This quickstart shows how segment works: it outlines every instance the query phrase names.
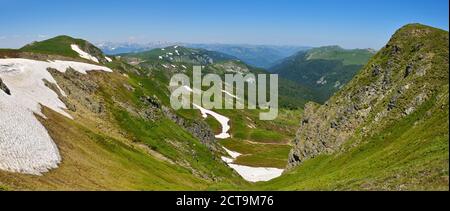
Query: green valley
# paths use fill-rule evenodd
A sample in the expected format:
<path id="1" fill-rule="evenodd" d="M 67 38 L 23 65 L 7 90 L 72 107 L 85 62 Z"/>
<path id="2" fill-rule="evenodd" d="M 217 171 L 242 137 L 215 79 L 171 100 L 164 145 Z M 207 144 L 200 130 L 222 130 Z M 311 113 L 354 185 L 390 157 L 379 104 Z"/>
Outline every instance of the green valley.
<path id="1" fill-rule="evenodd" d="M 303 49 L 293 56 L 286 58 L 269 70 L 251 66 L 234 56 L 214 51 L 175 45 L 143 52 L 107 55 L 87 41 L 66 36 L 61 36 L 29 44 L 19 49 L 0 49 L 0 150 L 0 190 L 438 190 L 448 190 L 449 143 L 448 70 L 448 31 L 419 24 L 409 24 L 398 30 L 384 47 L 377 52 L 369 49 L 348 50 L 337 46 Z M 186 74 L 192 82 L 193 66 L 202 66 L 203 75 L 215 74 L 221 78 L 226 74 L 260 74 L 268 76 L 272 72 L 279 74 L 279 107 L 277 119 L 270 121 L 260 120 L 259 115 L 265 109 L 203 109 L 173 109 L 170 102 L 171 90 L 169 82 L 174 74 Z M 222 89 L 221 97 L 229 94 L 238 102 L 237 93 L 227 93 Z M 50 150 L 32 143 L 46 143 L 50 140 Z M 33 151 L 35 160 L 20 153 Z M 10 139 L 30 142 L 23 145 Z M 24 157 L 25 161 L 13 162 Z M 26 134 L 40 134 L 32 137 Z M 204 91 L 210 87 L 200 87 Z"/>

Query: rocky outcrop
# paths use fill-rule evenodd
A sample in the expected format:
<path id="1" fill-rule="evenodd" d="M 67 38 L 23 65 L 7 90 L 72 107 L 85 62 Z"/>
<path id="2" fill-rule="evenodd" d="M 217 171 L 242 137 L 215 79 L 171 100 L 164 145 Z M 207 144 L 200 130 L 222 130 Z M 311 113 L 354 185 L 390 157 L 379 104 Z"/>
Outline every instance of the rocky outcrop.
<path id="1" fill-rule="evenodd" d="M 221 151 L 221 149 L 216 143 L 214 134 L 208 124 L 201 120 L 187 120 L 181 117 L 174 112 L 169 108 L 163 105 L 156 96 L 143 96 L 139 98 L 146 106 L 146 108 L 137 112 L 140 117 L 148 120 L 153 121 L 161 118 L 161 114 L 183 128 L 196 138 L 203 144 L 208 147 L 211 151 Z"/>
<path id="2" fill-rule="evenodd" d="M 448 86 L 449 73 L 448 58 L 448 32 L 441 30 L 417 24 L 410 24 L 397 31 L 386 46 L 378 52 L 360 72 L 339 92 L 323 105 L 310 103 L 306 105 L 302 120 L 294 142 L 294 146 L 289 157 L 288 169 L 296 166 L 309 159 L 322 154 L 328 154 L 346 150 L 350 146 L 343 144 L 352 139 L 353 146 L 380 131 L 391 123 L 412 114 L 423 104 L 441 91 L 443 87 Z"/>
<path id="3" fill-rule="evenodd" d="M 57 71 L 49 69 L 50 73 L 54 76 L 62 90 L 80 105 L 83 106 L 93 113 L 96 114 L 101 114 L 105 112 L 105 103 L 94 93 L 98 90 L 98 85 L 93 78 L 88 75 L 82 74 L 78 72 L 71 69 L 68 69 L 65 73 L 61 73 Z M 69 110 L 73 111 L 77 111 L 76 105 L 72 103 L 58 91 L 54 91 L 59 95 L 59 98 L 65 103 Z M 52 84 L 45 84 L 49 87 L 52 88 Z M 53 90 L 57 90 L 55 87 Z"/>
<path id="4" fill-rule="evenodd" d="M 216 142 L 214 134 L 210 127 L 203 121 L 199 120 L 197 121 L 188 121 L 174 113 L 171 109 L 163 105 L 162 110 L 165 116 L 170 119 L 178 125 L 184 128 L 185 129 L 195 137 L 200 140 L 200 142 L 206 146 L 212 151 L 218 151 L 216 152 L 222 151 L 221 149 Z"/>
<path id="5" fill-rule="evenodd" d="M 4 91 L 6 94 L 11 95 L 11 93 L 9 89 L 6 85 L 6 83 L 5 85 L 0 77 L 0 90 Z"/>

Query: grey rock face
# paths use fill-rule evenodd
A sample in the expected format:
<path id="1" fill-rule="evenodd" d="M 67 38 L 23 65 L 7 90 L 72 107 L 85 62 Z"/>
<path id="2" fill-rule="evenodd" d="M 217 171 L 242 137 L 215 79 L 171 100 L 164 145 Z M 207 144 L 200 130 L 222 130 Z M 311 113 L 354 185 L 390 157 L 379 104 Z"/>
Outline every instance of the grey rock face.
<path id="1" fill-rule="evenodd" d="M 350 83 L 323 105 L 311 103 L 306 105 L 301 123 L 296 135 L 293 148 L 289 156 L 288 169 L 292 168 L 311 158 L 324 154 L 329 154 L 346 150 L 352 146 L 343 145 L 352 138 L 352 145 L 362 142 L 391 124 L 413 113 L 433 96 L 440 92 L 443 86 L 448 85 L 448 32 L 446 37 L 439 33 L 440 42 L 433 41 L 428 37 L 436 37 L 426 28 L 412 30 L 408 27 L 398 31 L 387 45 L 354 77 Z"/>
<path id="2" fill-rule="evenodd" d="M 11 93 L 9 89 L 6 85 L 6 83 L 5 85 L 0 77 L 0 90 L 4 91 L 6 94 L 11 95 Z"/>
<path id="3" fill-rule="evenodd" d="M 208 147 L 209 150 L 214 151 L 221 151 L 221 150 L 217 143 L 216 143 L 214 134 L 210 127 L 203 121 L 199 120 L 200 121 L 188 121 L 177 115 L 173 112 L 168 107 L 162 106 L 162 110 L 165 116 L 180 126 L 184 128 L 195 137 L 199 139 L 201 143 Z"/>
<path id="4" fill-rule="evenodd" d="M 95 93 L 98 88 L 97 84 L 92 78 L 87 75 L 82 74 L 70 69 L 68 69 L 64 74 L 54 70 L 49 70 L 58 82 L 59 86 L 63 89 L 66 94 L 69 95 L 80 104 L 85 107 L 90 111 L 96 114 L 101 114 L 105 112 L 105 106 L 101 99 L 95 96 Z M 55 91 L 59 96 L 62 101 L 66 104 L 69 110 L 73 111 L 77 110 L 75 105 L 71 103 L 57 91 Z M 52 85 L 46 84 L 54 90 L 59 90 L 51 87 Z"/>

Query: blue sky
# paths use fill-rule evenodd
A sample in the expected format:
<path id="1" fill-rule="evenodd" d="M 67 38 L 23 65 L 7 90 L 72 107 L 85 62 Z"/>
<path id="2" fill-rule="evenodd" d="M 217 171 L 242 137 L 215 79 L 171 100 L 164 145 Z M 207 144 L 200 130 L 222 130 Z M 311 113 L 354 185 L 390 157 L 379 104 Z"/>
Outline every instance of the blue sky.
<path id="1" fill-rule="evenodd" d="M 282 0 L 151 0 L 144 1 L 134 0 L 123 1 L 105 0 L 68 0 L 64 1 L 48 0 L 31 1 L 9 0 L 0 0 L 0 48 L 16 48 L 34 40 L 40 40 L 63 34 L 86 39 L 94 43 L 104 41 L 142 43 L 156 41 L 163 41 L 201 43 L 235 43 L 316 46 L 337 44 L 347 48 L 379 48 L 384 45 L 395 30 L 405 24 L 417 22 L 448 30 L 449 26 L 448 16 L 449 10 L 448 0 Z"/>

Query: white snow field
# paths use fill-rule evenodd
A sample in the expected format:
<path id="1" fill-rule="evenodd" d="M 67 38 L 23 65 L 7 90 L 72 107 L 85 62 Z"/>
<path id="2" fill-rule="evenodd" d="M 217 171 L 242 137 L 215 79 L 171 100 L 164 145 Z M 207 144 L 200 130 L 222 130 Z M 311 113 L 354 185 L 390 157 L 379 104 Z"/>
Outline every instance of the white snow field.
<path id="1" fill-rule="evenodd" d="M 282 169 L 275 168 L 257 167 L 252 167 L 234 164 L 233 163 L 234 160 L 241 155 L 240 153 L 229 150 L 227 148 L 223 147 L 225 150 L 232 158 L 227 157 L 223 156 L 220 158 L 225 162 L 226 162 L 229 167 L 233 169 L 246 180 L 252 182 L 268 181 L 277 177 L 281 176 L 281 175 L 284 170 Z"/>
<path id="2" fill-rule="evenodd" d="M 228 149 L 224 147 L 223 148 L 228 154 L 229 156 L 230 154 L 231 158 L 235 159 L 243 154 L 236 152 L 235 152 Z"/>
<path id="3" fill-rule="evenodd" d="M 208 115 L 210 115 L 213 117 L 221 124 L 222 128 L 222 132 L 214 137 L 221 139 L 226 139 L 231 137 L 229 133 L 228 132 L 230 128 L 229 124 L 230 119 L 215 112 L 210 110 L 205 109 L 195 104 L 192 105 L 201 111 L 203 118 L 207 118 Z"/>
<path id="4" fill-rule="evenodd" d="M 81 58 L 83 58 L 93 61 L 97 63 L 99 63 L 99 60 L 95 57 L 84 51 L 80 49 L 78 45 L 72 44 L 71 46 L 72 50 L 73 50 L 78 53 Z"/>
<path id="5" fill-rule="evenodd" d="M 40 61 L 25 59 L 0 59 L 0 77 L 5 85 L 9 88 L 11 96 L 0 90 L 0 170 L 21 173 L 39 175 L 49 170 L 57 167 L 61 160 L 57 147 L 52 140 L 44 126 L 39 122 L 35 115 L 36 114 L 46 118 L 41 111 L 41 105 L 49 108 L 69 118 L 73 118 L 64 110 L 66 106 L 58 97 L 56 93 L 45 85 L 44 79 L 56 85 L 62 95 L 65 95 L 46 68 L 52 68 L 64 73 L 69 67 L 83 74 L 91 70 L 96 70 L 112 72 L 109 68 L 84 63 L 68 61 Z"/>
<path id="6" fill-rule="evenodd" d="M 109 57 L 105 56 L 105 58 L 108 62 L 112 62 L 112 59 Z"/>
<path id="7" fill-rule="evenodd" d="M 228 164 L 231 168 L 238 172 L 245 180 L 252 182 L 268 181 L 280 176 L 281 176 L 284 170 L 282 169 L 275 168 L 255 167 L 244 166 L 235 164 Z"/>

